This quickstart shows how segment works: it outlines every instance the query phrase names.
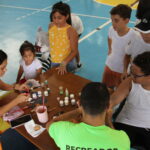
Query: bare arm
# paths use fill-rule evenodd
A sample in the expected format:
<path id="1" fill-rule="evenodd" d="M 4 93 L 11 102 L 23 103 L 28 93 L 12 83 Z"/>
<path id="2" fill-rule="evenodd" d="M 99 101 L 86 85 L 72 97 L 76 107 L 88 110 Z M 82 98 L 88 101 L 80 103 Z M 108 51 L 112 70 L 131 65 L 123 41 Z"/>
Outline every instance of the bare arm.
<path id="1" fill-rule="evenodd" d="M 124 68 L 123 73 L 121 78 L 122 78 L 123 81 L 126 77 L 127 79 L 128 73 L 127 74 L 128 67 L 130 62 L 131 56 L 126 54 L 124 58 Z"/>
<path id="2" fill-rule="evenodd" d="M 74 28 L 70 27 L 69 29 L 68 27 L 68 35 L 70 42 L 71 52 L 68 57 L 63 61 L 67 64 L 77 55 L 78 49 L 78 37 L 77 33 Z"/>
<path id="3" fill-rule="evenodd" d="M 17 84 L 19 82 L 22 76 L 23 72 L 23 67 L 21 66 L 20 65 L 17 77 L 16 82 Z"/>
<path id="4" fill-rule="evenodd" d="M 22 94 L 21 94 L 18 96 L 9 103 L 1 107 L 0 108 L 0 116 L 1 116 L 5 113 L 7 112 L 13 107 L 19 104 L 20 103 L 27 101 L 27 100 L 29 97 L 29 96 Z"/>
<path id="5" fill-rule="evenodd" d="M 14 89 L 14 85 L 11 85 L 6 83 L 1 80 L 0 81 L 0 90 L 5 90 L 6 91 L 13 90 Z"/>
<path id="6" fill-rule="evenodd" d="M 115 92 L 111 95 L 110 100 L 110 105 L 106 115 L 106 124 L 112 128 L 114 128 L 112 123 L 112 119 L 113 107 L 120 103 L 121 102 L 127 97 L 130 91 L 132 84 L 131 86 L 132 80 L 130 76 L 129 78 L 128 78 L 121 83 Z"/>
<path id="7" fill-rule="evenodd" d="M 110 108 L 112 108 L 124 100 L 128 95 L 130 91 L 132 85 L 132 81 L 131 77 L 129 77 L 123 81 L 119 86 L 115 92 L 111 95 L 110 100 Z"/>
<path id="8" fill-rule="evenodd" d="M 112 51 L 111 44 L 112 46 L 112 39 L 108 37 L 108 55 L 110 55 Z"/>
<path id="9" fill-rule="evenodd" d="M 6 90 L 4 91 L 15 90 L 19 90 L 17 91 L 26 90 L 30 88 L 25 84 L 20 85 L 18 84 L 13 84 L 11 85 L 6 83 L 1 80 L 0 81 L 0 90 Z"/>
<path id="10" fill-rule="evenodd" d="M 78 108 L 74 110 L 61 115 L 57 117 L 57 118 L 52 120 L 46 124 L 47 131 L 48 129 L 49 131 L 49 127 L 53 122 L 62 121 L 69 121 L 69 120 L 77 118 L 81 113 L 81 112 L 80 108 Z"/>

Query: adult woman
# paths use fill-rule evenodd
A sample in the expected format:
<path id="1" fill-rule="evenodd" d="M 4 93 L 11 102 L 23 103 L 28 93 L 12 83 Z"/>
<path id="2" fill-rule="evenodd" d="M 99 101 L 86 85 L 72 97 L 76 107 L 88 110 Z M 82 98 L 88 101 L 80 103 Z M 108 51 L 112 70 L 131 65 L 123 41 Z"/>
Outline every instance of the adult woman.
<path id="1" fill-rule="evenodd" d="M 15 130 L 11 129 L 8 129 L 6 132 L 5 130 L 9 127 L 7 123 L 2 120 L 1 116 L 8 111 L 13 107 L 19 104 L 20 103 L 25 102 L 29 97 L 29 96 L 22 94 L 21 94 L 17 96 L 17 97 L 7 104 L 3 106 L 0 106 L 0 141 L 2 145 L 3 150 L 19 150 L 17 149 L 26 150 L 34 150 L 35 148 L 36 147 L 32 144 L 17 132 Z M 13 90 L 13 89 L 21 91 L 21 90 L 25 90 L 27 87 L 27 86 L 23 84 L 24 85 L 15 84 L 11 85 L 6 83 L 1 80 L 0 81 L 0 89 L 3 90 Z M 7 55 L 4 51 L 0 50 L 0 77 L 2 77 L 5 73 L 7 69 L 6 70 L 7 62 Z M 1 150 L 1 146 L 0 148 Z M 16 143 L 18 144 L 15 144 Z"/>
<path id="2" fill-rule="evenodd" d="M 6 105 L 0 107 L 0 117 L 9 110 L 13 107 L 17 105 L 22 102 L 26 101 L 28 97 L 29 96 L 23 95 L 25 94 L 21 94 L 18 96 L 9 103 Z M 22 90 L 28 87 L 24 86 L 26 85 L 22 85 L 20 86 L 19 84 L 15 84 L 11 85 L 6 83 L 1 80 L 0 81 L 0 90 L 7 90 L 5 91 L 12 90 Z M 5 73 L 7 69 L 6 70 L 7 62 L 7 54 L 1 50 L 0 51 L 0 77 L 2 77 Z"/>

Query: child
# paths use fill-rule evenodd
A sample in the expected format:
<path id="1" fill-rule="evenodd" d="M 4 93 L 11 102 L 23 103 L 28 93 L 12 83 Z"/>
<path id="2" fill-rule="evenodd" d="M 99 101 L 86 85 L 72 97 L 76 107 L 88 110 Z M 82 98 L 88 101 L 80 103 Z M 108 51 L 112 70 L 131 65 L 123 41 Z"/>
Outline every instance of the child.
<path id="1" fill-rule="evenodd" d="M 18 72 L 17 81 L 18 82 L 19 82 L 23 73 L 24 73 L 24 76 L 26 80 L 28 79 L 32 79 L 37 77 L 37 75 L 39 75 L 42 71 L 42 65 L 40 61 L 36 58 L 35 57 L 35 51 L 34 47 L 30 42 L 26 41 L 21 45 L 20 49 L 20 53 L 22 57 L 22 59 L 20 61 L 20 67 Z"/>
<path id="2" fill-rule="evenodd" d="M 57 8 L 52 10 L 50 17 L 51 19 L 51 16 L 53 21 L 49 26 L 49 39 L 51 52 L 50 50 L 52 65 L 52 67 L 57 66 L 58 73 L 61 74 L 65 74 L 63 73 L 74 71 L 76 68 L 76 64 L 74 60 L 75 56 L 76 57 L 78 50 L 78 37 L 77 33 L 73 27 L 70 27 L 72 26 L 68 24 L 68 20 L 69 22 L 71 21 L 70 14 L 68 11 L 68 9 L 64 3 L 62 3 L 62 6 L 57 9 Z"/>
<path id="3" fill-rule="evenodd" d="M 108 41 L 108 46 L 109 50 L 108 52 L 108 56 L 106 60 L 106 65 L 103 76 L 103 83 L 104 83 L 109 87 L 117 87 L 121 81 L 121 75 L 123 72 L 123 61 L 125 54 L 125 50 L 126 46 L 130 43 L 130 41 L 135 33 L 135 31 L 127 26 L 128 23 L 131 15 L 131 8 L 128 6 L 123 4 L 119 4 L 110 11 L 112 22 L 112 28 L 111 26 L 109 30 Z"/>
<path id="4" fill-rule="evenodd" d="M 78 40 L 82 34 L 84 29 L 82 21 L 79 17 L 79 16 L 76 15 L 71 13 L 71 10 L 69 5 L 65 3 L 64 3 L 61 1 L 53 5 L 52 10 L 55 9 L 61 9 L 62 5 L 66 5 L 65 6 L 68 11 L 68 14 L 70 14 L 71 20 L 72 21 L 68 21 L 68 24 L 72 25 L 72 26 L 76 31 L 78 35 Z M 76 59 L 77 65 L 77 69 L 81 68 L 82 66 L 82 64 L 80 62 L 80 57 L 79 50 L 78 52 L 75 59 Z M 51 23 L 52 21 L 52 15 L 51 17 Z"/>

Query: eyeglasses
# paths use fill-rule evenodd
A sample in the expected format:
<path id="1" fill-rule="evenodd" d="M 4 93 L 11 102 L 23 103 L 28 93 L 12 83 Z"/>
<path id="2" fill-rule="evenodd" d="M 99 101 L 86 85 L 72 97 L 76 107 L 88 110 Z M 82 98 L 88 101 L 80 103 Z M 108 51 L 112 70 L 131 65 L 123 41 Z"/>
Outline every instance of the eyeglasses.
<path id="1" fill-rule="evenodd" d="M 131 67 L 130 70 L 130 75 L 134 78 L 138 78 L 148 76 L 150 74 L 137 75 L 133 73 Z"/>

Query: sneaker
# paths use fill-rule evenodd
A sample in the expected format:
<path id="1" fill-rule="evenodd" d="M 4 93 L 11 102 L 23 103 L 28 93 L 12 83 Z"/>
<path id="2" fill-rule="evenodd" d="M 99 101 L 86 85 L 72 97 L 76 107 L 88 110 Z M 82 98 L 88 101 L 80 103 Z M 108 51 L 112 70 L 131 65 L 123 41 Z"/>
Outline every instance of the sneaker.
<path id="1" fill-rule="evenodd" d="M 81 69 L 82 65 L 83 64 L 79 63 L 77 65 L 77 69 L 76 67 L 75 72 L 79 71 Z"/>
<path id="2" fill-rule="evenodd" d="M 77 68 L 81 68 L 82 66 L 81 62 L 80 64 L 79 62 L 77 65 Z"/>

